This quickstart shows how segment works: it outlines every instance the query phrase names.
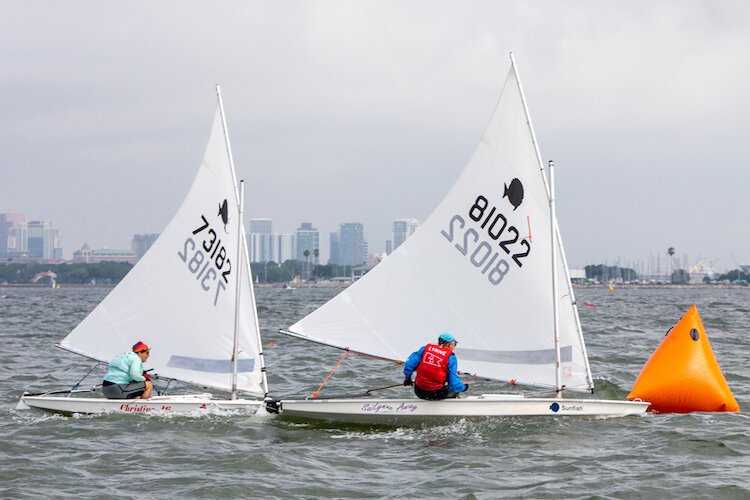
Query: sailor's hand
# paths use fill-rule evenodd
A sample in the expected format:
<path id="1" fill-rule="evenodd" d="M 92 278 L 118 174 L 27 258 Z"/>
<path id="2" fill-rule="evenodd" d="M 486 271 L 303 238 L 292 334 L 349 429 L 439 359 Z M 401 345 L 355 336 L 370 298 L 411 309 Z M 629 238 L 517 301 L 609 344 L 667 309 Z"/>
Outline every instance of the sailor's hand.
<path id="1" fill-rule="evenodd" d="M 469 384 L 467 383 L 465 383 L 465 387 L 463 391 L 461 392 L 465 392 L 468 391 L 469 387 Z"/>
<path id="2" fill-rule="evenodd" d="M 405 386 L 412 386 L 413 384 L 413 382 L 411 378 L 409 377 L 405 377 L 403 384 Z"/>

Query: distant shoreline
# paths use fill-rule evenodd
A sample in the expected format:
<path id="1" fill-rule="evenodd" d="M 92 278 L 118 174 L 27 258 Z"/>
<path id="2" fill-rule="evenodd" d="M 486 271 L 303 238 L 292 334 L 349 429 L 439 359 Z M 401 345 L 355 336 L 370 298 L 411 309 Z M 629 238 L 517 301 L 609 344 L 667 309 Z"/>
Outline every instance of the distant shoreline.
<path id="1" fill-rule="evenodd" d="M 734 288 L 739 289 L 750 289 L 750 287 L 746 285 L 740 285 L 728 283 L 709 284 L 701 283 L 699 284 L 617 284 L 613 285 L 603 284 L 574 284 L 573 288 L 581 289 L 602 288 L 607 288 L 611 286 L 616 290 L 621 288 L 628 289 L 651 289 L 674 288 L 697 289 L 730 289 Z"/>
<path id="2" fill-rule="evenodd" d="M 0 284 L 0 288 L 45 288 L 52 289 L 49 283 L 38 283 L 34 284 L 30 283 L 8 283 L 6 284 Z M 69 284 L 58 284 L 60 288 L 114 288 L 117 284 L 78 284 L 73 283 Z"/>
<path id="3" fill-rule="evenodd" d="M 656 285 L 642 284 L 621 284 L 611 285 L 615 290 L 620 289 L 654 289 L 673 288 L 696 289 L 746 289 L 750 290 L 750 286 L 733 284 L 707 284 L 702 283 L 698 284 L 660 284 Z M 268 288 L 285 289 L 291 291 L 296 289 L 319 288 L 347 288 L 352 282 L 327 282 L 325 283 L 303 283 L 292 287 L 284 286 L 284 283 L 264 283 L 254 284 L 255 288 L 263 289 Z M 15 283 L 17 284 L 6 283 L 8 284 L 0 284 L 0 288 L 35 288 L 42 289 L 46 288 L 51 289 L 52 287 L 48 284 Z M 59 284 L 58 288 L 114 288 L 116 284 L 64 284 Z M 572 288 L 579 289 L 608 289 L 610 285 L 604 284 L 574 284 Z"/>

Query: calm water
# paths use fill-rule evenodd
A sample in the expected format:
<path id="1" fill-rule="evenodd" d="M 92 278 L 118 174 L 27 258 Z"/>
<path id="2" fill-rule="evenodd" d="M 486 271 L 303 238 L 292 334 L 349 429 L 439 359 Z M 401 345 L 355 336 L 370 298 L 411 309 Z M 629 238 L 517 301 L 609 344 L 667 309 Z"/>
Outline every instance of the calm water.
<path id="1" fill-rule="evenodd" d="M 514 418 L 460 422 L 437 427 L 392 429 L 295 424 L 276 419 L 259 420 L 228 414 L 214 414 L 202 417 L 141 415 L 63 417 L 38 411 L 18 411 L 14 408 L 23 389 L 65 388 L 80 378 L 91 365 L 87 360 L 53 347 L 106 295 L 107 289 L 0 289 L 0 463 L 0 498 L 76 497 L 97 498 L 400 497 L 479 498 L 520 497 L 547 498 L 750 498 L 750 421 L 747 414 L 654 415 L 611 419 L 581 418 Z M 750 409 L 749 336 L 750 288 L 738 289 L 658 289 L 578 290 L 578 298 L 596 305 L 580 309 L 599 398 L 624 398 L 647 357 L 692 303 L 697 304 L 715 352 L 741 408 Z M 333 289 L 261 289 L 256 291 L 265 342 L 274 346 L 266 349 L 272 396 L 305 396 L 315 389 L 338 359 L 340 351 L 278 335 L 277 328 L 288 326 L 338 292 Z M 401 370 L 395 365 L 350 356 L 326 387 L 324 394 L 356 392 L 402 381 Z M 507 390 L 498 383 L 475 384 L 472 393 Z"/>

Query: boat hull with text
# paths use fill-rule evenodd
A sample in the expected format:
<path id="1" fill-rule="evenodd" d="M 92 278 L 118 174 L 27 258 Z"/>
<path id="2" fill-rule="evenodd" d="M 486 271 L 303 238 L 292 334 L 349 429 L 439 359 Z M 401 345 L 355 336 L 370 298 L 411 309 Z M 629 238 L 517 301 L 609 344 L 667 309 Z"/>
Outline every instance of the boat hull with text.
<path id="1" fill-rule="evenodd" d="M 22 396 L 18 407 L 25 409 L 23 405 L 27 407 L 62 413 L 94 414 L 105 413 L 149 413 L 153 412 L 168 413 L 198 413 L 219 410 L 232 410 L 247 414 L 256 414 L 260 408 L 264 405 L 263 401 L 257 400 L 233 399 L 213 399 L 210 394 L 192 394 L 184 395 L 155 396 L 147 400 L 136 399 L 126 400 L 84 397 L 65 397 L 49 395 Z"/>
<path id="2" fill-rule="evenodd" d="M 394 425 L 401 424 L 433 422 L 439 420 L 525 416 L 546 416 L 617 417 L 644 414 L 650 403 L 639 401 L 624 401 L 589 399 L 527 398 L 520 395 L 486 394 L 458 399 L 431 401 L 409 398 L 379 399 L 334 399 L 280 400 L 280 412 L 283 417 L 353 423 Z"/>

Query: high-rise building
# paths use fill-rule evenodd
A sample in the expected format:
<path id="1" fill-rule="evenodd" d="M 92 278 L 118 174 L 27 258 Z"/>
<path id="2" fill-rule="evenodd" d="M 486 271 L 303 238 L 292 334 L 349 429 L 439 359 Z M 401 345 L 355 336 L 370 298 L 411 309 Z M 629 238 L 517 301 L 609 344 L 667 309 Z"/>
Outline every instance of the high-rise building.
<path id="1" fill-rule="evenodd" d="M 148 250 L 154 242 L 158 239 L 159 235 L 158 233 L 154 233 L 150 234 L 134 234 L 131 245 L 131 249 L 135 252 L 137 261 L 138 259 L 139 261 Z"/>
<path id="2" fill-rule="evenodd" d="M 402 219 L 397 219 L 392 222 L 393 246 L 393 250 L 397 249 L 409 236 L 415 232 L 419 225 L 419 220 L 412 218 L 406 218 Z"/>
<path id="3" fill-rule="evenodd" d="M 6 258 L 15 256 L 26 251 L 27 240 L 26 235 L 26 214 L 4 213 L 0 215 L 0 257 Z"/>
<path id="4" fill-rule="evenodd" d="M 330 254 L 328 262 L 329 264 L 340 265 L 341 259 L 339 237 L 339 233 L 337 232 L 335 233 L 330 233 Z"/>
<path id="5" fill-rule="evenodd" d="M 274 234 L 274 246 L 273 261 L 280 264 L 288 260 L 291 260 L 295 258 L 295 236 L 292 234 Z"/>
<path id="6" fill-rule="evenodd" d="M 8 234 L 7 257 L 18 257 L 24 255 L 28 255 L 28 227 L 26 222 L 25 222 L 8 227 Z"/>
<path id="7" fill-rule="evenodd" d="M 266 218 L 260 218 L 256 219 L 250 219 L 250 233 L 267 234 L 273 234 L 273 223 L 272 219 Z"/>
<path id="8" fill-rule="evenodd" d="M 250 219 L 250 225 L 249 248 L 251 262 L 259 263 L 270 262 L 281 263 L 295 258 L 295 236 L 292 234 L 281 234 L 273 232 L 273 224 L 272 219 L 262 218 L 260 219 Z"/>
<path id="9" fill-rule="evenodd" d="M 364 235 L 364 227 L 362 223 L 353 222 L 351 223 L 341 223 L 339 230 L 339 246 L 340 260 L 339 265 L 360 265 L 367 262 L 368 248 L 367 242 Z"/>
<path id="10" fill-rule="evenodd" d="M 302 222 L 296 232 L 296 259 L 301 262 L 307 261 L 314 266 L 319 264 L 320 236 L 319 231 L 313 227 L 311 222 Z M 308 253 L 308 257 L 303 256 L 306 250 Z"/>
<path id="11" fill-rule="evenodd" d="M 47 222 L 34 220 L 27 223 L 28 230 L 27 241 L 27 245 L 29 257 L 37 259 L 46 259 L 51 257 L 51 248 L 49 247 L 50 239 L 51 224 Z"/>
<path id="12" fill-rule="evenodd" d="M 273 238 L 273 226 L 272 219 L 263 218 L 261 219 L 250 219 L 250 243 L 249 245 L 251 262 L 265 262 L 274 261 L 273 250 L 274 245 Z"/>

